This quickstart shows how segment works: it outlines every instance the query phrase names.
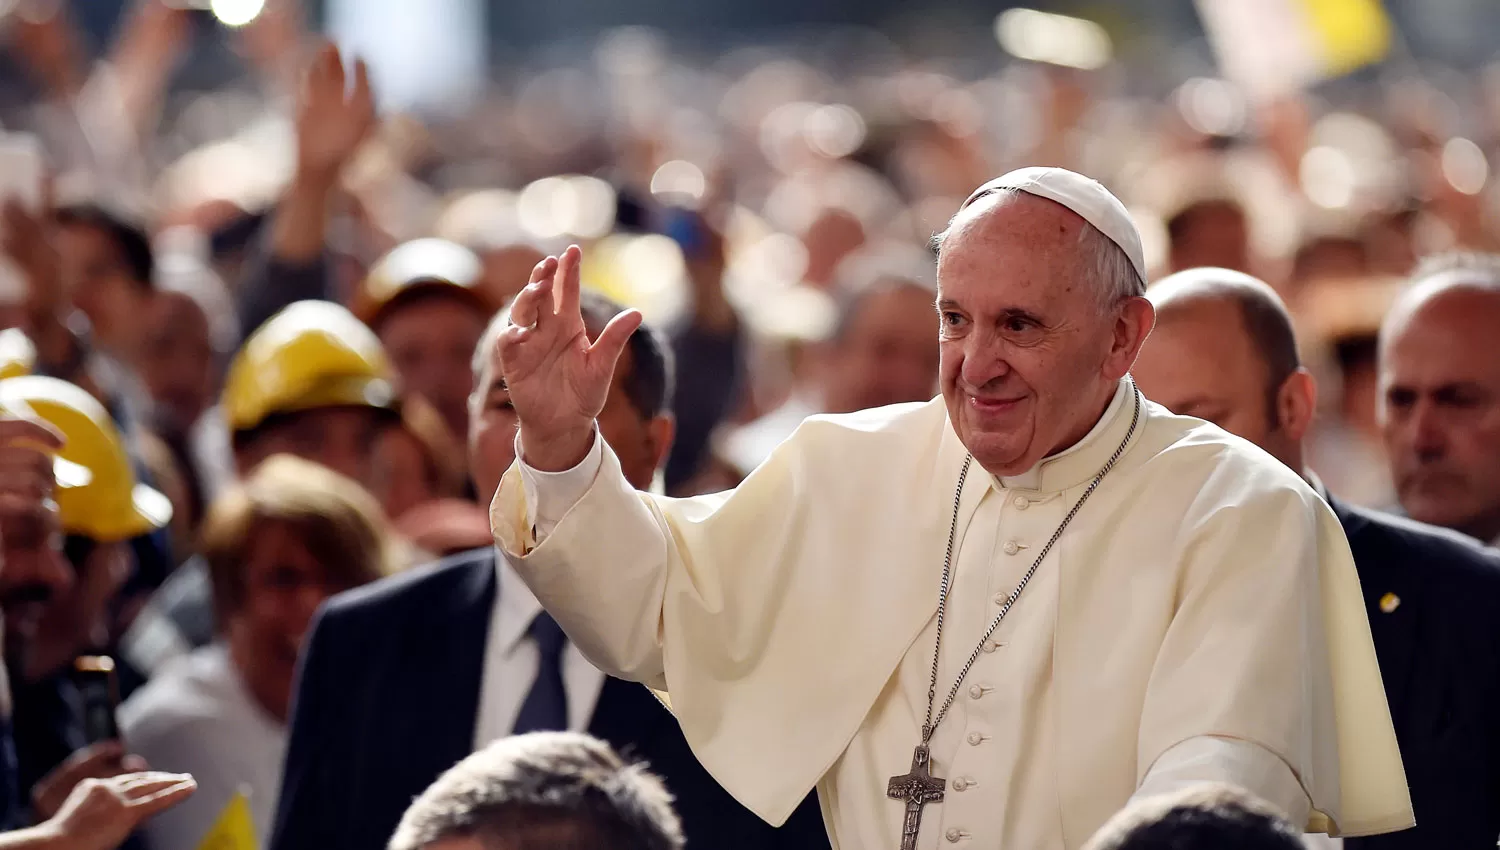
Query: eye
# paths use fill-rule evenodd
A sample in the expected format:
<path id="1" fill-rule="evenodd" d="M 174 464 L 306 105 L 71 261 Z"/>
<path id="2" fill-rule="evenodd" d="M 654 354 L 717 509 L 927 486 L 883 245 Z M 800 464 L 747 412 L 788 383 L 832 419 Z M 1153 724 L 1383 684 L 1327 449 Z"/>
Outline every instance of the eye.
<path id="1" fill-rule="evenodd" d="M 1014 333 L 1022 333 L 1035 327 L 1035 323 L 1029 319 L 1019 316 L 1013 316 L 1008 318 L 1004 321 L 1002 326 L 1006 331 Z"/>
<path id="2" fill-rule="evenodd" d="M 956 328 L 961 326 L 965 320 L 962 315 L 953 311 L 942 311 L 940 314 L 941 323 L 946 328 Z"/>

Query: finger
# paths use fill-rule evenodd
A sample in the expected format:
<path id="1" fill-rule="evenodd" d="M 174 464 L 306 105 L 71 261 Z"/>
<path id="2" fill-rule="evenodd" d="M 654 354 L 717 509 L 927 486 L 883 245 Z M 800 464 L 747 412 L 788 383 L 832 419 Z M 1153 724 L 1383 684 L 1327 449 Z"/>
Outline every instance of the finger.
<path id="1" fill-rule="evenodd" d="M 541 311 L 540 305 L 544 303 L 543 299 L 542 284 L 538 282 L 534 282 L 523 288 L 513 301 L 510 308 L 509 320 L 512 325 L 523 328 L 530 328 L 537 325 L 538 315 Z"/>
<path id="2" fill-rule="evenodd" d="M 158 771 L 147 771 L 138 773 L 124 774 L 114 777 L 112 781 L 117 789 L 132 798 L 151 794 L 160 789 L 192 777 L 187 774 Z"/>
<path id="3" fill-rule="evenodd" d="M 0 414 L 0 448 L 18 447 L 39 448 L 46 451 L 55 451 L 63 446 L 63 435 L 49 423 L 40 420 Z"/>
<path id="4" fill-rule="evenodd" d="M 327 54 L 329 63 L 327 67 L 328 81 L 330 92 L 341 103 L 346 93 L 347 80 L 343 57 L 337 46 L 330 42 Z"/>
<path id="5" fill-rule="evenodd" d="M 619 358 L 631 336 L 642 325 L 643 317 L 639 310 L 629 309 L 612 318 L 590 347 L 589 354 L 590 367 L 597 373 L 612 373 Z"/>
<path id="6" fill-rule="evenodd" d="M 147 761 L 142 757 L 138 755 L 126 755 L 121 761 L 121 767 L 125 772 L 134 773 L 140 773 L 149 771 L 150 767 Z"/>
<path id="7" fill-rule="evenodd" d="M 355 111 L 355 120 L 363 127 L 367 128 L 374 123 L 375 113 L 375 105 L 367 62 L 363 59 L 357 59 L 355 63 L 355 76 L 353 88 L 351 95 L 351 103 Z"/>
<path id="8" fill-rule="evenodd" d="M 197 783 L 190 776 L 180 781 L 161 788 L 145 796 L 137 797 L 129 801 L 131 812 L 144 819 L 180 803 L 196 791 Z"/>
<path id="9" fill-rule="evenodd" d="M 562 255 L 557 272 L 554 276 L 554 296 L 557 315 L 566 317 L 581 316 L 580 306 L 581 292 L 581 249 L 576 245 L 570 245 Z"/>
<path id="10" fill-rule="evenodd" d="M 91 775 L 105 767 L 116 767 L 125 754 L 123 744 L 115 739 L 94 744 L 75 752 L 65 761 L 60 769 L 72 772 L 86 772 Z"/>

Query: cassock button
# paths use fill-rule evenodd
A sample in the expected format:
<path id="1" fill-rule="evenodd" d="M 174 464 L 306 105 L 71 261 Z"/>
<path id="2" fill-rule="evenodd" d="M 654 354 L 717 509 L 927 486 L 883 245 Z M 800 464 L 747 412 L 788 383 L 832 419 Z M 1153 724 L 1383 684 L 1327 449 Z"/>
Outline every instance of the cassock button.
<path id="1" fill-rule="evenodd" d="M 1015 496 L 1013 503 L 1018 510 L 1025 510 L 1030 507 L 1031 502 L 1029 499 L 1023 496 Z"/>
<path id="2" fill-rule="evenodd" d="M 977 732 L 972 732 L 967 737 L 967 742 L 972 746 L 979 746 L 983 741 L 983 735 Z"/>
<path id="3" fill-rule="evenodd" d="M 1008 555 L 1014 555 L 1018 553 L 1021 547 L 1015 540 L 1005 542 L 1002 550 Z"/>
<path id="4" fill-rule="evenodd" d="M 951 843 L 956 843 L 961 840 L 963 834 L 958 828 L 950 828 L 946 833 L 945 838 Z"/>
<path id="5" fill-rule="evenodd" d="M 969 690 L 969 694 L 971 698 L 977 700 L 981 698 L 984 693 L 984 689 L 978 685 L 973 685 Z"/>
<path id="6" fill-rule="evenodd" d="M 986 642 L 983 646 L 983 651 L 986 653 L 994 653 L 999 646 L 999 644 L 992 640 Z"/>
<path id="7" fill-rule="evenodd" d="M 954 779 L 952 782 L 953 789 L 958 792 L 964 792 L 969 786 L 968 781 L 964 778 L 960 777 Z"/>

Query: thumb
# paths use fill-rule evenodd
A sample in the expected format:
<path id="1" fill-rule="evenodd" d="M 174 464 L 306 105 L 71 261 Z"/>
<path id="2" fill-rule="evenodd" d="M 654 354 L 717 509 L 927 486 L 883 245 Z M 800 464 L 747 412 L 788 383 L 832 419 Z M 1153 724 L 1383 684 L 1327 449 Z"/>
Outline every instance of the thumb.
<path id="1" fill-rule="evenodd" d="M 638 310 L 628 309 L 612 318 L 589 349 L 590 368 L 607 374 L 612 373 L 619 358 L 633 333 L 640 327 L 643 321 L 643 316 Z"/>

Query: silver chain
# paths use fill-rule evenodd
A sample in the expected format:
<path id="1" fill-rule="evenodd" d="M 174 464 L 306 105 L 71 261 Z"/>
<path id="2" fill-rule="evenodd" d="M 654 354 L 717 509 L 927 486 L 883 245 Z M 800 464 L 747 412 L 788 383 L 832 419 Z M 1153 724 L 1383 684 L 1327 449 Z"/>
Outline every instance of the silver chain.
<path id="1" fill-rule="evenodd" d="M 952 564 L 961 499 L 965 482 L 973 460 L 972 455 L 967 455 L 958 480 L 938 602 L 936 637 L 930 683 L 926 722 L 923 727 L 922 744 L 926 745 L 954 702 L 964 679 L 988 642 L 1064 531 L 1107 474 L 1115 466 L 1136 431 L 1142 406 L 1139 391 L 1132 385 L 1134 408 L 1129 430 L 1120 444 L 1073 506 L 1007 599 L 962 667 L 935 720 L 933 714 L 941 653 L 941 644 L 947 601 L 951 585 Z"/>

